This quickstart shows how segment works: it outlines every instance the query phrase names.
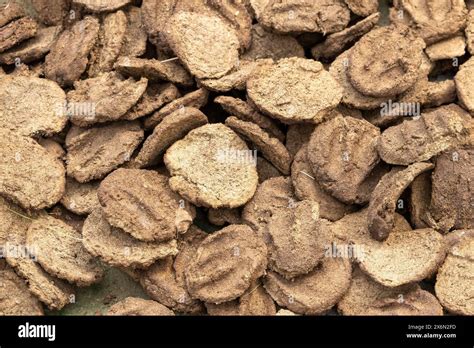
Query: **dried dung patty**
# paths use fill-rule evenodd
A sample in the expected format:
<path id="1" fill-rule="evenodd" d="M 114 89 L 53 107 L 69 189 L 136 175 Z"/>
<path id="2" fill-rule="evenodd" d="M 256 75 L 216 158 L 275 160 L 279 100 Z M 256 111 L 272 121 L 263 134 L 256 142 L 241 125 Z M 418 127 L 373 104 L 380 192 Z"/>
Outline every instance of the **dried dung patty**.
<path id="1" fill-rule="evenodd" d="M 208 120 L 206 116 L 196 108 L 188 107 L 184 107 L 164 117 L 164 118 L 155 128 L 152 134 L 145 141 L 142 148 L 134 160 L 135 164 L 142 168 L 156 164 L 167 149 L 169 147 L 177 141 L 181 139 L 192 130 L 208 123 Z"/>
<path id="2" fill-rule="evenodd" d="M 415 83 L 418 77 L 418 70 L 422 63 L 423 50 L 426 44 L 408 28 L 403 26 L 397 27 L 377 27 L 359 40 L 351 51 L 349 58 L 349 64 L 347 73 L 351 83 L 361 94 L 377 97 L 392 97 L 405 91 Z M 374 50 L 384 53 L 379 56 Z"/>
<path id="3" fill-rule="evenodd" d="M 389 164 L 406 165 L 417 162 L 426 161 L 445 150 L 469 142 L 470 128 L 472 125 L 472 119 L 469 114 L 456 104 L 450 104 L 422 112 L 421 117 L 407 120 L 398 125 L 387 128 L 382 134 L 377 147 L 381 159 Z"/>
<path id="4" fill-rule="evenodd" d="M 274 272 L 269 272 L 264 279 L 264 286 L 270 295 L 279 305 L 299 314 L 315 315 L 316 314 L 323 314 L 334 306 L 346 292 L 349 288 L 351 279 L 351 264 L 347 259 L 329 257 L 324 259 L 320 265 L 310 273 L 296 278 L 290 281 L 286 279 Z"/>
<path id="5" fill-rule="evenodd" d="M 240 120 L 236 117 L 231 116 L 226 119 L 225 124 L 230 128 L 254 145 L 256 149 L 262 153 L 264 157 L 268 160 L 282 173 L 286 175 L 290 174 L 290 168 L 292 157 L 284 145 L 276 138 L 274 138 L 257 125 L 254 123 Z"/>
<path id="6" fill-rule="evenodd" d="M 157 302 L 152 300 L 147 300 L 139 298 L 128 297 L 123 300 L 116 303 L 108 309 L 107 315 L 128 316 L 174 316 L 174 314 L 171 310 Z"/>
<path id="7" fill-rule="evenodd" d="M 242 213 L 242 218 L 244 222 L 261 235 L 265 235 L 265 228 L 269 222 L 272 216 L 279 214 L 281 210 L 294 205 L 296 200 L 290 178 L 280 176 L 278 177 L 270 178 L 259 185 L 253 197 L 245 206 Z"/>
<path id="8" fill-rule="evenodd" d="M 226 23 L 217 16 L 208 16 L 203 14 L 188 12 L 181 12 L 172 16 L 169 20 L 164 31 L 164 35 L 168 43 L 174 52 L 193 75 L 200 79 L 209 78 L 219 78 L 223 76 L 233 69 L 238 62 L 238 57 L 239 41 L 234 30 L 227 26 Z"/>
<path id="9" fill-rule="evenodd" d="M 296 197 L 301 200 L 309 200 L 317 202 L 319 205 L 319 213 L 321 217 L 333 221 L 338 220 L 348 213 L 354 210 L 354 206 L 344 204 L 325 191 L 321 186 L 315 177 L 310 164 L 307 158 L 307 145 L 305 144 L 297 153 L 293 161 L 291 169 L 291 177 Z"/>
<path id="10" fill-rule="evenodd" d="M 308 273 L 312 270 L 321 262 L 325 255 L 325 251 L 328 244 L 328 239 L 330 228 L 328 221 L 319 218 L 319 206 L 316 202 L 310 201 L 302 201 L 297 203 L 293 206 L 281 211 L 278 215 L 273 216 L 266 228 L 266 233 L 270 237 L 267 244 L 269 251 L 269 268 L 280 274 L 286 278 L 291 279 Z"/>
<path id="11" fill-rule="evenodd" d="M 27 245 L 26 238 L 27 232 L 30 225 L 38 215 L 45 214 L 43 212 L 31 215 L 19 207 L 1 198 L 0 199 L 0 243 L 4 248 L 4 256 L 7 262 L 25 282 L 30 292 L 34 295 L 51 310 L 57 310 L 62 308 L 74 299 L 74 290 L 67 283 L 52 276 L 43 269 L 35 260 L 35 251 Z"/>
<path id="12" fill-rule="evenodd" d="M 280 33 L 309 32 L 331 33 L 343 30 L 349 22 L 350 16 L 350 12 L 348 8 L 342 1 L 334 0 L 322 0 L 318 1 L 304 0 L 288 0 L 283 2 L 278 0 L 270 0 L 263 5 L 258 16 L 259 21 L 262 25 Z"/>
<path id="13" fill-rule="evenodd" d="M 361 187 L 366 179 L 379 162 L 379 158 L 376 147 L 380 134 L 379 129 L 364 120 L 359 120 L 352 117 L 345 117 L 338 115 L 332 119 L 316 127 L 307 146 L 307 156 L 313 172 L 320 185 L 328 192 L 341 201 L 347 203 L 364 203 L 364 196 L 361 192 Z"/>
<path id="14" fill-rule="evenodd" d="M 75 89 L 69 92 L 67 96 L 69 103 L 73 105 L 91 104 L 94 112 L 85 115 L 73 112 L 71 116 L 71 122 L 78 126 L 84 127 L 99 123 L 114 121 L 119 119 L 127 113 L 140 99 L 146 91 L 148 81 L 145 77 L 137 81 L 130 78 L 126 79 L 113 71 L 108 73 L 100 74 L 99 76 L 75 82 L 74 87 Z"/>
<path id="15" fill-rule="evenodd" d="M 474 237 L 463 239 L 450 250 L 443 264 L 438 271 L 435 288 L 436 294 L 442 305 L 450 312 L 460 315 L 473 315 L 474 311 L 473 290 L 474 289 L 472 275 L 474 271 Z"/>
<path id="16" fill-rule="evenodd" d="M 371 197 L 368 209 L 368 229 L 375 240 L 385 240 L 394 226 L 394 216 L 399 197 L 416 177 L 421 174 L 432 169 L 434 165 L 422 162 L 413 164 L 407 167 L 395 167 L 388 173 L 382 177 L 373 191 Z"/>
<path id="17" fill-rule="evenodd" d="M 342 97 L 342 89 L 330 74 L 324 69 L 322 64 L 312 60 L 300 58 L 286 58 L 280 60 L 277 64 L 263 69 L 247 82 L 247 91 L 249 99 L 263 112 L 286 123 L 307 122 L 319 123 L 325 118 L 327 113 L 338 105 Z"/>
<path id="18" fill-rule="evenodd" d="M 409 284 L 397 287 L 386 287 L 378 283 L 363 273 L 360 269 L 356 268 L 353 273 L 351 285 L 348 291 L 337 305 L 338 311 L 345 315 L 443 315 L 443 310 L 435 296 L 414 284 Z"/>
<path id="19" fill-rule="evenodd" d="M 95 17 L 87 16 L 81 21 L 76 22 L 72 27 L 63 31 L 51 49 L 50 53 L 46 56 L 45 65 L 45 76 L 49 79 L 55 81 L 62 86 L 71 86 L 75 81 L 79 79 L 86 69 L 89 61 L 88 57 L 97 40 L 100 27 L 99 21 Z"/>
<path id="20" fill-rule="evenodd" d="M 109 0 L 105 1 L 99 0 L 72 0 L 74 4 L 80 5 L 84 7 L 88 10 L 92 12 L 100 12 L 98 13 L 107 12 L 111 12 L 119 9 L 131 3 L 131 0 Z"/>
<path id="21" fill-rule="evenodd" d="M 187 289 L 185 279 L 185 270 L 193 259 L 197 249 L 203 240 L 206 238 L 207 234 L 193 225 L 186 234 L 180 236 L 178 242 L 178 253 L 174 259 L 170 257 L 156 262 L 144 272 L 140 275 L 139 282 L 150 297 L 172 309 L 182 313 L 201 313 L 204 309 L 201 301 L 196 299 L 192 299 Z"/>
<path id="22" fill-rule="evenodd" d="M 438 226 L 446 226 L 447 229 L 467 229 L 474 228 L 474 216 L 473 212 L 474 202 L 474 147 L 472 145 L 445 152 L 436 158 L 432 179 L 431 203 L 429 208 L 432 218 L 436 221 Z"/>
<path id="23" fill-rule="evenodd" d="M 87 286 L 99 282 L 103 276 L 103 272 L 102 268 L 98 262 L 84 247 L 81 234 L 73 228 L 60 220 L 49 216 L 36 219 L 32 222 L 28 229 L 26 238 L 28 245 L 34 249 L 39 263 L 47 272 L 62 279 L 64 279 L 79 286 Z"/>
<path id="24" fill-rule="evenodd" d="M 66 190 L 61 200 L 61 204 L 67 209 L 72 212 L 79 215 L 85 215 L 89 214 L 100 206 L 99 201 L 97 195 L 97 191 L 99 187 L 99 182 L 80 183 L 71 178 L 67 178 L 66 183 Z"/>
<path id="25" fill-rule="evenodd" d="M 253 284 L 252 284 L 248 291 L 242 295 L 239 299 L 220 304 L 206 303 L 206 308 L 209 315 L 214 316 L 271 316 L 276 315 L 276 307 L 273 300 L 263 287 L 260 281 L 257 281 Z"/>
<path id="26" fill-rule="evenodd" d="M 390 10 L 390 20 L 396 23 L 401 22 L 409 26 L 428 44 L 432 43 L 451 36 L 464 27 L 466 23 L 467 11 L 466 5 L 464 1 L 451 0 L 437 4 L 437 6 L 431 6 L 430 2 L 415 0 L 408 1 L 397 1 Z M 400 10 L 406 15 L 399 17 Z"/>
<path id="27" fill-rule="evenodd" d="M 34 316 L 43 315 L 43 310 L 39 301 L 31 294 L 23 280 L 16 275 L 12 269 L 7 267 L 8 268 L 0 270 L 0 315 L 5 316 Z"/>
<path id="28" fill-rule="evenodd" d="M 64 92 L 55 82 L 33 77 L 8 77 L 0 78 L 0 127 L 5 128 L 25 136 L 43 135 L 50 136 L 61 131 L 65 128 L 67 121 L 66 115 L 61 112 L 63 106 L 66 102 L 66 96 Z"/>
<path id="29" fill-rule="evenodd" d="M 262 239 L 246 225 L 231 225 L 207 237 L 199 246 L 194 257 L 185 272 L 187 288 L 192 297 L 208 302 L 217 304 L 233 300 L 244 294 L 254 281 L 264 274 L 267 264 L 267 249 Z"/>
<path id="30" fill-rule="evenodd" d="M 258 178 L 252 154 L 243 140 L 229 128 L 221 124 L 210 124 L 195 129 L 188 133 L 185 138 L 176 142 L 166 151 L 164 158 L 165 163 L 171 175 L 169 182 L 171 189 L 196 205 L 217 208 L 232 208 L 244 205 L 254 194 L 257 186 Z"/>
<path id="31" fill-rule="evenodd" d="M 101 179 L 121 165 L 129 161 L 134 151 L 138 146 L 144 137 L 144 133 L 138 121 L 121 121 L 91 128 L 81 128 L 73 126 L 69 131 L 66 137 L 65 143 L 67 151 L 67 174 L 82 184 L 97 179 Z"/>
<path id="32" fill-rule="evenodd" d="M 369 275 L 379 283 L 388 287 L 394 287 L 414 282 L 420 281 L 432 275 L 438 268 L 444 260 L 446 253 L 446 249 L 441 234 L 431 229 L 421 229 L 410 231 L 392 231 L 387 239 L 383 242 L 379 244 L 369 246 L 365 248 L 364 256 L 361 260 L 360 265 L 362 270 Z"/>
<path id="33" fill-rule="evenodd" d="M 147 242 L 165 242 L 174 238 L 180 233 L 186 233 L 195 216 L 195 210 L 193 206 L 183 200 L 168 187 L 168 178 L 153 171 L 130 169 L 118 169 L 105 178 L 101 183 L 97 193 L 101 205 L 108 222 L 113 226 L 121 229 L 137 239 Z M 130 182 L 130 178 L 135 179 Z"/>
<path id="34" fill-rule="evenodd" d="M 153 264 L 154 261 L 174 255 L 178 252 L 177 247 L 176 240 L 172 240 L 162 243 L 138 241 L 125 232 L 119 229 L 110 226 L 101 210 L 96 210 L 88 216 L 84 224 L 83 231 L 83 242 L 86 249 L 93 255 L 97 256 L 104 262 L 113 266 L 145 268 Z"/>
<path id="35" fill-rule="evenodd" d="M 48 152 L 34 140 L 4 129 L 0 129 L 0 195 L 16 203 L 26 209 L 40 209 L 54 205 L 60 200 L 65 190 L 65 170 L 63 164 L 56 158 Z"/>

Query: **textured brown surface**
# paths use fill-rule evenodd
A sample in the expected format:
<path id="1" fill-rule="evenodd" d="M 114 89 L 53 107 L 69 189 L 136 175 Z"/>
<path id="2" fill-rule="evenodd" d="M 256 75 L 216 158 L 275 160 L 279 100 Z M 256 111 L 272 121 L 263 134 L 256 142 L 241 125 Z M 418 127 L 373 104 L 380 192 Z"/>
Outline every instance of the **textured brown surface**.
<path id="1" fill-rule="evenodd" d="M 83 6 L 88 10 L 92 12 L 111 12 L 119 9 L 131 3 L 131 0 L 109 0 L 105 1 L 101 0 L 72 0 L 74 5 L 75 4 Z"/>
<path id="2" fill-rule="evenodd" d="M 290 166 L 292 161 L 292 157 L 286 148 L 284 144 L 280 142 L 277 138 L 274 138 L 257 125 L 254 123 L 240 120 L 236 117 L 232 116 L 226 119 L 225 124 L 237 133 L 244 139 L 248 141 L 254 145 L 256 149 L 282 173 L 289 176 L 290 170 Z"/>
<path id="3" fill-rule="evenodd" d="M 377 97 L 390 97 L 403 92 L 415 83 L 418 76 L 418 70 L 422 63 L 422 56 L 425 45 L 423 41 L 415 35 L 406 27 L 382 27 L 373 30 L 359 40 L 351 51 L 349 59 L 348 76 L 353 86 L 360 92 L 366 95 Z M 385 53 L 382 55 L 378 55 L 374 50 Z"/>
<path id="4" fill-rule="evenodd" d="M 105 16 L 99 30 L 98 39 L 90 54 L 90 57 L 88 71 L 89 77 L 94 77 L 102 73 L 111 71 L 115 62 L 120 54 L 125 38 L 127 30 L 127 17 L 123 11 L 117 11 L 117 12 L 109 14 Z"/>
<path id="5" fill-rule="evenodd" d="M 253 122 L 264 130 L 272 136 L 284 142 L 285 136 L 274 121 L 270 118 L 260 113 L 255 109 L 248 103 L 240 99 L 228 96 L 220 96 L 215 98 L 214 102 L 222 106 L 223 109 L 232 116 L 234 116 L 244 121 Z"/>
<path id="6" fill-rule="evenodd" d="M 272 164 L 262 157 L 257 157 L 257 171 L 259 180 L 259 184 L 270 178 L 275 177 L 281 176 L 283 174 L 277 170 Z"/>
<path id="7" fill-rule="evenodd" d="M 66 282 L 52 276 L 48 273 L 36 262 L 28 258 L 10 258 L 6 261 L 15 269 L 19 276 L 23 278 L 27 284 L 29 291 L 34 295 L 51 310 L 59 310 L 69 304 L 74 302 L 74 288 Z"/>
<path id="8" fill-rule="evenodd" d="M 45 61 L 45 75 L 47 78 L 57 82 L 60 86 L 71 86 L 75 81 L 79 79 L 82 74 L 86 69 L 88 62 L 88 57 L 98 37 L 100 27 L 99 22 L 96 18 L 88 16 L 81 21 L 77 22 L 70 28 L 62 32 L 58 39 L 53 46 Z"/>
<path id="9" fill-rule="evenodd" d="M 471 55 L 474 53 L 474 10 L 470 10 L 469 12 L 467 24 L 465 30 L 466 41 L 467 47 L 468 50 Z"/>
<path id="10" fill-rule="evenodd" d="M 35 36 L 38 29 L 38 25 L 36 21 L 29 17 L 24 17 L 19 19 L 15 20 L 0 28 L 0 52 L 3 52 L 28 39 Z"/>
<path id="11" fill-rule="evenodd" d="M 65 170 L 63 164 L 35 141 L 29 138 L 21 136 L 13 132 L 2 129 L 0 129 L 0 194 L 5 197 L 13 201 L 26 209 L 40 209 L 51 206 L 58 202 L 64 193 L 65 187 Z"/>
<path id="12" fill-rule="evenodd" d="M 332 58 L 343 52 L 345 47 L 358 40 L 362 36 L 371 30 L 376 25 L 380 18 L 380 13 L 375 13 L 358 22 L 352 26 L 339 32 L 328 35 L 326 39 L 323 43 L 318 44 L 312 48 L 311 53 L 314 59 L 327 58 L 325 59 Z"/>
<path id="13" fill-rule="evenodd" d="M 136 120 L 132 122 L 117 122 L 102 126 L 87 129 L 76 127 L 72 127 L 68 133 L 66 138 L 67 158 L 67 174 L 82 183 L 97 179 L 101 179 L 116 168 L 129 160 L 132 154 L 143 138 L 143 131 Z"/>
<path id="14" fill-rule="evenodd" d="M 379 129 L 364 120 L 359 120 L 352 117 L 343 117 L 339 115 L 334 118 L 318 126 L 313 133 L 307 147 L 307 156 L 313 172 L 320 185 L 338 199 L 346 203 L 360 203 L 364 201 L 364 196 L 361 192 L 361 188 L 365 180 L 380 160 L 376 150 L 376 146 L 380 133 Z"/>
<path id="15" fill-rule="evenodd" d="M 431 170 L 434 166 L 430 163 L 416 163 L 406 167 L 395 167 L 388 173 L 381 178 L 371 195 L 368 210 L 368 229 L 375 240 L 385 240 L 394 227 L 394 220 L 395 210 L 400 196 L 416 177 L 424 172 Z"/>
<path id="16" fill-rule="evenodd" d="M 445 152 L 436 158 L 434 171 L 432 177 L 432 189 L 430 211 L 432 217 L 440 227 L 444 227 L 444 231 L 451 229 L 465 229 L 474 228 L 474 145 L 461 148 L 457 148 L 453 150 Z"/>
<path id="17" fill-rule="evenodd" d="M 132 169 L 118 169 L 101 181 L 97 194 L 108 222 L 113 226 L 119 228 L 140 240 L 150 242 L 164 242 L 174 238 L 181 233 L 186 233 L 195 216 L 195 208 L 183 200 L 168 187 L 168 178 L 153 171 Z M 131 183 L 130 178 L 135 178 Z"/>
<path id="18" fill-rule="evenodd" d="M 234 30 L 227 26 L 223 20 L 216 16 L 209 16 L 201 14 L 188 12 L 181 12 L 172 16 L 167 23 L 164 34 L 167 41 L 174 52 L 193 75 L 200 79 L 209 78 L 218 78 L 223 76 L 233 69 L 236 65 L 238 61 L 238 55 L 239 41 Z"/>
<path id="19" fill-rule="evenodd" d="M 322 0 L 318 1 L 306 0 L 289 0 L 285 1 L 273 0 L 269 0 L 261 13 L 259 20 L 262 25 L 273 29 L 278 32 L 286 33 L 297 32 L 320 32 L 325 34 L 340 31 L 346 27 L 350 18 L 350 12 L 344 2 L 339 0 Z"/>
<path id="20" fill-rule="evenodd" d="M 286 141 L 285 145 L 292 156 L 296 156 L 296 155 L 303 145 L 308 143 L 313 132 L 315 127 L 314 125 L 306 123 L 302 123 L 300 124 L 290 125 L 287 132 L 286 137 Z"/>
<path id="21" fill-rule="evenodd" d="M 300 58 L 286 58 L 279 61 L 276 65 L 261 70 L 259 74 L 247 82 L 247 92 L 250 99 L 261 111 L 286 123 L 292 123 L 306 121 L 316 123 L 320 123 L 329 111 L 337 106 L 342 97 L 342 89 L 329 73 L 325 71 L 321 63 L 312 60 Z"/>
<path id="22" fill-rule="evenodd" d="M 169 81 L 180 85 L 189 86 L 193 85 L 193 78 L 179 63 L 174 60 L 167 60 L 161 61 L 153 59 L 147 59 L 128 57 L 120 57 L 113 67 L 122 74 L 132 76 L 138 79 L 144 77 L 152 81 Z"/>
<path id="23" fill-rule="evenodd" d="M 67 117 L 61 111 L 63 106 L 66 102 L 66 97 L 64 92 L 55 82 L 34 77 L 24 77 L 22 76 L 14 77 L 10 76 L 0 79 L 0 127 L 27 136 L 44 135 L 49 136 L 61 132 L 66 125 L 67 121 Z"/>
<path id="24" fill-rule="evenodd" d="M 128 234 L 119 229 L 111 227 L 108 223 L 100 208 L 89 215 L 84 224 L 83 231 L 83 242 L 86 249 L 92 254 L 99 257 L 102 261 L 113 266 L 145 268 L 151 265 L 155 261 L 177 253 L 176 241 L 172 240 L 164 243 L 149 243 L 140 241 L 133 238 Z"/>
<path id="25" fill-rule="evenodd" d="M 66 189 L 64 194 L 61 200 L 61 204 L 67 209 L 72 212 L 79 215 L 85 215 L 89 214 L 100 206 L 99 201 L 97 195 L 97 191 L 99 187 L 99 182 L 80 183 L 72 178 L 67 178 L 66 185 Z"/>
<path id="26" fill-rule="evenodd" d="M 83 225 L 86 217 L 84 216 L 78 215 L 66 209 L 64 206 L 60 205 L 55 205 L 51 210 L 49 214 L 51 216 L 63 221 L 64 222 L 72 227 L 76 230 L 80 232 L 82 231 Z"/>
<path id="27" fill-rule="evenodd" d="M 424 228 L 428 227 L 427 221 L 427 215 L 431 198 L 431 172 L 426 172 L 417 176 L 410 185 L 410 190 L 409 207 L 411 220 L 411 224 L 416 228 Z"/>
<path id="28" fill-rule="evenodd" d="M 5 296 L 0 288 L 0 314 L 32 299 L 50 315 L 340 315 L 472 315 L 472 237 L 474 233 L 472 158 L 473 137 L 472 56 L 474 0 L 110 0 L 0 0 L 0 254 L 0 272 L 11 271 L 19 280 Z"/>
<path id="29" fill-rule="evenodd" d="M 35 215 L 29 216 L 27 212 L 15 205 L 10 203 L 2 198 L 0 198 L 0 244 L 6 248 L 7 254 L 4 256 L 8 264 L 13 267 L 19 276 L 24 279 L 29 290 L 33 294 L 51 310 L 57 310 L 62 308 L 71 301 L 73 293 L 73 289 L 64 282 L 48 274 L 31 256 L 34 256 L 34 250 L 25 249 L 26 243 L 26 233 L 31 223 L 36 216 Z M 29 257 L 28 254 L 15 254 L 14 250 L 30 252 Z M 12 254 L 7 253 L 10 249 Z"/>
<path id="30" fill-rule="evenodd" d="M 176 86 L 170 83 L 166 83 L 162 84 L 149 84 L 146 91 L 142 96 L 140 100 L 130 109 L 127 112 L 121 119 L 134 120 L 148 115 L 157 110 L 166 104 L 180 97 L 180 94 Z"/>
<path id="31" fill-rule="evenodd" d="M 332 239 L 337 245 L 340 240 L 355 246 L 353 255 L 350 258 L 356 260 L 361 260 L 365 257 L 366 248 L 377 248 L 381 243 L 373 239 L 368 230 L 367 223 L 367 219 L 368 209 L 363 209 L 354 213 L 348 214 L 331 225 Z M 411 231 L 412 229 L 409 223 L 404 217 L 397 213 L 394 217 L 394 226 L 393 231 Z"/>
<path id="32" fill-rule="evenodd" d="M 241 224 L 241 218 L 239 210 L 237 208 L 231 209 L 227 208 L 215 209 L 210 208 L 207 215 L 209 222 L 215 225 L 219 226 L 223 226 L 227 224 Z"/>
<path id="33" fill-rule="evenodd" d="M 281 176 L 268 179 L 259 185 L 253 197 L 245 206 L 242 213 L 242 218 L 244 222 L 250 226 L 257 232 L 262 235 L 265 233 L 265 228 L 269 222 L 272 216 L 279 214 L 281 210 L 286 208 L 295 203 L 296 200 L 290 178 Z"/>
<path id="34" fill-rule="evenodd" d="M 164 118 L 155 128 L 152 134 L 145 141 L 142 148 L 133 162 L 133 164 L 141 168 L 145 168 L 157 163 L 167 149 L 169 147 L 177 141 L 183 138 L 191 130 L 207 124 L 208 120 L 206 116 L 196 108 L 188 107 L 184 107 L 164 117 Z"/>
<path id="35" fill-rule="evenodd" d="M 219 304 L 206 303 L 206 308 L 209 315 L 214 316 L 269 316 L 276 315 L 276 307 L 273 300 L 262 286 L 261 282 L 258 281 L 251 285 L 249 289 L 239 299 Z"/>
<path id="36" fill-rule="evenodd" d="M 423 0 L 409 0 L 407 1 L 397 1 L 394 6 L 390 11 L 390 19 L 395 22 L 400 22 L 408 25 L 415 30 L 417 34 L 424 39 L 427 44 L 429 44 L 451 36 L 460 30 L 463 29 L 466 23 L 467 11 L 466 6 L 464 1 L 452 0 L 444 1 L 433 7 L 434 3 Z M 399 17 L 399 11 L 403 11 L 404 15 Z"/>
<path id="37" fill-rule="evenodd" d="M 74 113 L 71 118 L 71 122 L 75 125 L 84 127 L 99 123 L 114 121 L 119 119 L 127 113 L 140 99 L 146 91 L 148 81 L 145 77 L 136 82 L 133 78 L 126 79 L 114 72 L 109 72 L 89 79 L 78 81 L 74 83 L 74 90 L 67 93 L 68 102 L 72 104 L 92 104 L 94 111 L 92 115 L 85 115 Z"/>
<path id="38" fill-rule="evenodd" d="M 456 85 L 457 94 L 460 101 L 470 113 L 474 112 L 474 74 L 474 59 L 471 57 L 468 61 L 461 65 L 459 71 L 454 78 Z"/>
<path id="39" fill-rule="evenodd" d="M 255 164 L 249 161 L 234 160 L 231 156 L 226 156 L 226 151 L 249 151 L 247 146 L 243 140 L 229 128 L 221 124 L 204 125 L 193 130 L 184 138 L 174 143 L 166 152 L 164 158 L 166 166 L 171 173 L 170 186 L 173 190 L 196 205 L 217 208 L 232 208 L 244 205 L 254 195 L 258 180 Z"/>
<path id="40" fill-rule="evenodd" d="M 0 63 L 7 64 L 13 64 L 19 59 L 20 62 L 27 63 L 40 59 L 49 52 L 60 32 L 60 26 L 52 26 L 54 27 L 40 28 L 35 37 L 25 41 L 0 54 Z"/>
<path id="41" fill-rule="evenodd" d="M 319 218 L 319 208 L 318 203 L 311 201 L 302 201 L 297 203 L 292 207 L 283 210 L 276 215 L 273 215 L 266 228 L 266 233 L 269 237 L 268 245 L 269 251 L 269 267 L 276 272 L 288 279 L 291 279 L 308 273 L 314 269 L 324 256 L 329 234 L 329 225 L 328 221 Z"/>
<path id="42" fill-rule="evenodd" d="M 203 241 L 207 234 L 195 226 L 191 226 L 187 233 L 179 237 L 178 246 L 179 251 L 174 260 L 170 257 L 158 261 L 145 271 L 140 278 L 140 283 L 149 296 L 172 309 L 182 313 L 199 313 L 203 311 L 203 307 L 202 302 L 196 299 L 192 299 L 187 290 L 185 280 L 185 271 L 189 264 L 193 259 L 196 251 L 202 241 Z"/>
<path id="43" fill-rule="evenodd" d="M 411 231 L 392 231 L 387 239 L 383 242 L 379 244 L 374 244 L 366 247 L 364 255 L 360 262 L 361 269 L 382 285 L 390 287 L 394 287 L 419 281 L 432 275 L 438 268 L 445 258 L 446 250 L 441 234 L 431 229 L 420 229 Z"/>
<path id="44" fill-rule="evenodd" d="M 401 165 L 408 165 L 415 162 L 426 161 L 443 151 L 469 141 L 469 130 L 472 126 L 472 117 L 465 111 L 455 104 L 450 104 L 423 112 L 420 118 L 407 120 L 400 124 L 389 128 L 384 131 L 381 136 L 377 147 L 380 156 L 386 163 Z"/>
<path id="45" fill-rule="evenodd" d="M 409 284 L 397 287 L 386 287 L 373 280 L 362 272 L 357 268 L 353 273 L 351 285 L 348 291 L 337 305 L 338 311 L 345 315 L 442 315 L 443 311 L 441 306 L 435 296 L 413 284 Z"/>
<path id="46" fill-rule="evenodd" d="M 280 35 L 266 30 L 259 24 L 252 25 L 252 39 L 250 48 L 242 55 L 241 60 L 253 60 L 270 58 L 276 61 L 283 58 L 298 57 L 304 57 L 304 49 L 295 38 L 289 35 Z"/>
<path id="47" fill-rule="evenodd" d="M 253 76 L 258 74 L 260 70 L 272 64 L 272 60 L 268 59 L 261 59 L 254 61 L 244 61 L 246 60 L 239 61 L 237 68 L 228 74 L 220 78 L 212 79 L 205 79 L 199 80 L 199 84 L 212 91 L 219 92 L 227 92 L 234 89 L 239 90 L 245 90 L 247 81 Z"/>
<path id="48" fill-rule="evenodd" d="M 143 0 L 142 7 L 141 7 L 144 26 L 150 40 L 154 44 L 163 51 L 169 51 L 170 49 L 166 41 L 161 37 L 165 26 L 168 20 L 172 15 L 175 7 L 178 0 L 165 0 L 161 1 L 149 0 Z"/>
<path id="49" fill-rule="evenodd" d="M 291 171 L 291 177 L 295 192 L 296 197 L 301 200 L 309 200 L 317 202 L 319 205 L 319 213 L 321 217 L 333 221 L 338 220 L 356 208 L 354 206 L 346 205 L 329 194 L 324 190 L 316 179 L 307 158 L 307 147 L 305 144 L 297 153 L 292 164 Z"/>
<path id="50" fill-rule="evenodd" d="M 456 86 L 454 80 L 434 81 L 429 81 L 427 77 L 418 81 L 404 93 L 400 96 L 399 103 L 418 103 L 424 107 L 434 107 L 455 102 L 456 96 Z"/>
<path id="51" fill-rule="evenodd" d="M 236 32 L 241 46 L 241 50 L 245 50 L 250 46 L 252 39 L 252 35 L 251 31 L 252 27 L 252 19 L 251 12 L 244 2 L 246 1 L 220 0 L 211 0 L 207 3 L 215 9 L 221 16 L 227 20 L 230 25 Z"/>
<path id="52" fill-rule="evenodd" d="M 377 109 L 388 98 L 384 97 L 373 97 L 362 94 L 353 86 L 348 76 L 348 70 L 350 63 L 350 55 L 353 48 L 352 48 L 342 53 L 337 57 L 335 59 L 330 66 L 329 71 L 330 73 L 343 89 L 342 102 L 345 105 L 365 110 Z"/>
<path id="53" fill-rule="evenodd" d="M 40 19 L 44 24 L 49 25 L 61 25 L 68 12 L 70 8 L 71 0 L 31 0 L 31 4 L 37 13 Z"/>
<path id="54" fill-rule="evenodd" d="M 449 311 L 455 314 L 462 315 L 474 315 L 474 308 L 473 293 L 474 289 L 472 275 L 474 271 L 474 239 L 472 236 L 463 239 L 451 248 L 444 263 L 438 271 L 435 288 L 436 294 L 443 306 Z"/>
<path id="55" fill-rule="evenodd" d="M 146 299 L 128 297 L 121 301 L 116 303 L 111 307 L 107 313 L 107 315 L 128 316 L 174 316 L 174 314 L 171 310 L 157 302 L 152 300 L 144 300 Z"/>
<path id="56" fill-rule="evenodd" d="M 348 259 L 328 257 L 315 269 L 306 275 L 298 277 L 290 281 L 280 276 L 277 273 L 269 271 L 264 280 L 264 285 L 269 294 L 279 305 L 299 314 L 316 315 L 325 313 L 336 304 L 349 288 L 351 277 L 351 265 Z"/>
<path id="57" fill-rule="evenodd" d="M 351 11 L 360 16 L 365 17 L 366 17 L 378 11 L 379 3 L 377 0 L 344 0 L 344 1 Z"/>
<path id="58" fill-rule="evenodd" d="M 24 9 L 21 5 L 16 2 L 8 2 L 8 3 L 0 5 L 0 27 L 2 27 L 14 20 L 24 16 L 26 14 Z"/>
<path id="59" fill-rule="evenodd" d="M 202 311 L 202 305 L 200 301 L 191 298 L 185 287 L 185 284 L 177 281 L 175 271 L 173 267 L 173 260 L 172 256 L 156 262 L 146 270 L 140 280 L 141 284 L 150 297 L 179 312 L 186 313 L 197 313 Z"/>
<path id="60" fill-rule="evenodd" d="M 126 12 L 127 18 L 127 30 L 123 44 L 120 52 L 122 56 L 138 57 L 144 54 L 146 50 L 147 36 L 144 25 L 143 20 L 143 13 L 141 8 L 130 6 Z"/>
<path id="61" fill-rule="evenodd" d="M 181 97 L 172 101 L 166 105 L 149 117 L 144 121 L 144 125 L 146 129 L 153 129 L 158 123 L 162 121 L 164 117 L 176 111 L 181 108 L 186 107 L 193 107 L 199 109 L 203 107 L 207 103 L 208 99 L 209 92 L 204 88 L 200 88 Z"/>
<path id="62" fill-rule="evenodd" d="M 244 294 L 254 281 L 264 274 L 267 264 L 267 249 L 263 240 L 246 225 L 231 225 L 207 237 L 200 245 L 197 250 L 194 259 L 190 262 L 185 274 L 187 287 L 192 297 L 208 302 L 217 304 L 235 299 Z"/>
<path id="63" fill-rule="evenodd" d="M 60 220 L 47 216 L 36 219 L 32 222 L 28 229 L 26 238 L 27 244 L 35 250 L 37 259 L 41 266 L 50 274 L 66 280 L 79 286 L 87 286 L 99 282 L 103 275 L 103 271 L 100 265 L 94 257 L 87 252 L 82 243 L 81 234 L 71 227 Z"/>
<path id="64" fill-rule="evenodd" d="M 446 59 L 452 59 L 456 57 L 464 56 L 466 46 L 466 42 L 464 36 L 458 35 L 438 42 L 431 45 L 427 47 L 425 51 L 431 61 L 436 61 Z"/>
<path id="65" fill-rule="evenodd" d="M 0 270 L 1 287 L 0 288 L 0 315 L 5 316 L 34 316 L 43 315 L 43 310 L 39 302 L 29 291 L 24 281 L 16 275 L 12 269 L 8 268 Z"/>

